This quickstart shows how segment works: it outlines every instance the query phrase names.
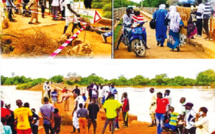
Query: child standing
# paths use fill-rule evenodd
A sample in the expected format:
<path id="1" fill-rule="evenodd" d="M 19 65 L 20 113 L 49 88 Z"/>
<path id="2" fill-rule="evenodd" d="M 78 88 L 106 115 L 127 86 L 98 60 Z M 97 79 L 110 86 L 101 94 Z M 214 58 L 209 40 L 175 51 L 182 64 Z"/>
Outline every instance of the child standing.
<path id="1" fill-rule="evenodd" d="M 88 134 L 88 126 L 87 128 L 88 124 L 87 124 L 88 110 L 84 108 L 83 109 L 83 105 L 81 102 L 79 105 L 80 109 L 77 111 L 77 115 L 79 123 L 80 131 L 81 134 Z"/>
<path id="2" fill-rule="evenodd" d="M 124 92 L 123 95 L 124 98 L 123 103 L 122 109 L 123 115 L 124 126 L 127 127 L 128 127 L 128 116 L 129 106 L 129 102 L 127 92 Z"/>
<path id="3" fill-rule="evenodd" d="M 56 107 L 54 110 L 54 124 L 55 122 L 54 129 L 55 133 L 58 134 L 60 133 L 61 121 L 61 117 L 58 113 L 59 111 Z"/>

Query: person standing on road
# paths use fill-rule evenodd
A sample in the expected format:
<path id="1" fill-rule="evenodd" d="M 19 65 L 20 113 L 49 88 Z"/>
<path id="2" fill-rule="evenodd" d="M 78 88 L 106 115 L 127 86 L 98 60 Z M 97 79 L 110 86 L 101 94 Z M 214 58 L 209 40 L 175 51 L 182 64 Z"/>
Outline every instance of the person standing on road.
<path id="1" fill-rule="evenodd" d="M 12 0 L 6 0 L 6 4 L 8 15 L 8 17 L 9 21 L 13 22 L 17 22 L 15 21 L 17 20 L 13 19 L 12 14 L 12 8 L 16 8 L 16 7 L 13 2 Z"/>
<path id="2" fill-rule="evenodd" d="M 45 16 L 45 12 L 46 6 L 46 0 L 39 0 L 40 8 L 41 6 L 42 18 L 46 17 Z"/>
<path id="3" fill-rule="evenodd" d="M 45 82 L 43 86 L 43 90 L 45 91 L 44 96 L 44 97 L 48 97 L 50 100 L 51 96 L 51 89 L 49 85 L 49 84 L 48 80 L 47 82 Z"/>
<path id="4" fill-rule="evenodd" d="M 35 108 L 32 108 L 31 110 L 33 114 L 33 116 L 31 117 L 33 117 L 31 126 L 32 130 L 32 133 L 34 134 L 38 134 L 39 118 L 39 117 L 36 113 L 36 112 Z"/>
<path id="5" fill-rule="evenodd" d="M 160 48 L 161 47 L 165 46 L 163 45 L 165 41 L 165 40 L 167 37 L 166 33 L 167 31 L 167 27 L 164 23 L 167 13 L 168 13 L 166 9 L 164 8 L 166 8 L 165 4 L 162 4 L 160 5 L 158 10 L 154 12 L 153 17 L 156 21 L 156 29 L 155 27 L 156 33 L 156 38 L 158 47 L 160 44 Z"/>
<path id="6" fill-rule="evenodd" d="M 65 25 L 63 34 L 65 34 L 69 25 L 69 24 L 73 22 L 73 27 L 71 32 L 74 33 L 74 29 L 78 26 L 76 25 L 80 24 L 79 25 L 81 28 L 80 23 L 79 24 L 78 22 L 77 17 L 80 17 L 80 15 L 74 11 L 74 1 L 72 0 L 65 0 L 65 6 L 66 4 L 65 9 L 66 23 L 66 25 Z"/>
<path id="7" fill-rule="evenodd" d="M 168 47 L 172 49 L 173 52 L 176 47 L 178 52 L 179 50 L 180 52 L 179 44 L 180 46 L 179 34 L 180 26 L 184 24 L 183 23 L 181 19 L 181 17 L 179 13 L 180 12 L 177 12 L 176 6 L 170 6 L 170 11 L 167 15 L 167 17 L 170 21 L 169 26 L 170 27 L 169 34 L 169 38 L 167 44 Z"/>
<path id="8" fill-rule="evenodd" d="M 66 89 L 62 96 L 62 101 L 60 102 L 64 102 L 64 111 L 68 111 L 70 110 L 69 106 L 70 108 L 70 102 L 71 100 L 70 99 L 72 95 L 68 90 L 69 89 Z"/>
<path id="9" fill-rule="evenodd" d="M 38 0 L 30 0 L 29 4 L 28 5 L 28 9 L 31 9 L 32 13 L 31 20 L 30 18 L 29 24 L 34 24 L 32 23 L 33 19 L 36 19 L 36 23 L 40 23 L 38 20 Z"/>
<path id="10" fill-rule="evenodd" d="M 156 100 L 157 98 L 155 93 L 154 88 L 150 88 L 150 90 L 149 90 L 151 94 L 151 101 L 149 110 L 150 110 L 151 123 L 152 124 L 147 127 L 150 127 L 156 126 L 155 109 L 156 111 Z"/>
<path id="11" fill-rule="evenodd" d="M 51 94 L 51 98 L 52 102 L 54 105 L 55 107 L 58 101 L 58 96 L 57 89 L 54 89 L 53 93 L 52 91 Z"/>
<path id="12" fill-rule="evenodd" d="M 212 6 L 210 1 L 209 0 L 205 0 L 204 9 L 203 15 L 204 23 L 204 27 L 206 34 L 207 35 L 206 40 L 212 40 L 212 38 L 210 36 L 209 29 L 209 25 L 208 27 L 209 23 L 208 24 L 210 17 L 211 19 L 212 11 Z"/>
<path id="13" fill-rule="evenodd" d="M 77 115 L 79 123 L 80 130 L 80 134 L 88 134 L 88 126 L 87 122 L 88 114 L 88 110 L 85 108 L 84 107 L 82 103 L 80 103 L 79 106 L 80 109 L 77 111 Z"/>
<path id="14" fill-rule="evenodd" d="M 123 116 L 124 126 L 127 127 L 128 127 L 128 112 L 130 107 L 128 97 L 127 92 L 124 92 L 123 95 L 124 100 L 123 98 L 123 104 L 122 108 Z"/>
<path id="15" fill-rule="evenodd" d="M 59 0 L 53 0 L 51 5 L 52 7 L 52 12 L 53 20 L 58 20 L 56 19 L 60 16 L 58 16 L 58 12 L 60 5 L 59 1 L 60 2 Z"/>
<path id="16" fill-rule="evenodd" d="M 185 127 L 184 134 L 195 134 L 196 130 L 196 127 L 194 125 L 194 120 L 196 117 L 196 112 L 191 108 L 193 108 L 193 104 L 188 102 L 188 103 L 185 104 L 186 112 L 185 117 L 185 121 L 184 123 Z"/>
<path id="17" fill-rule="evenodd" d="M 88 129 L 88 133 L 92 122 L 94 130 L 94 134 L 96 134 L 97 120 L 96 122 L 97 118 L 97 115 L 99 111 L 99 107 L 97 103 L 96 105 L 96 100 L 94 99 L 93 98 L 92 103 L 89 104 L 87 110 L 88 108 L 89 114 L 89 118 Z"/>
<path id="18" fill-rule="evenodd" d="M 85 103 L 82 96 L 80 94 L 76 94 L 75 92 L 74 97 L 75 98 L 74 105 L 75 103 L 74 109 L 72 113 L 73 119 L 72 118 L 73 124 L 73 131 L 70 133 L 76 133 L 76 131 L 77 129 L 79 134 L 80 132 L 80 130 L 79 123 L 77 115 L 77 111 L 80 109 L 79 104 L 83 104 L 84 107 L 85 105 Z"/>
<path id="19" fill-rule="evenodd" d="M 51 134 L 55 134 L 54 133 L 54 128 L 53 130 L 54 125 L 53 127 L 54 123 L 54 109 L 53 105 L 49 104 L 49 99 L 46 97 L 44 97 L 44 104 L 40 107 L 40 111 L 43 118 L 43 124 L 45 131 L 46 134 L 50 134 L 49 132 L 51 131 Z"/>
<path id="20" fill-rule="evenodd" d="M 56 108 L 54 110 L 54 130 L 56 134 L 59 134 L 60 132 L 61 125 L 62 121 L 61 123 L 61 117 L 58 112 L 60 111 Z"/>
<path id="21" fill-rule="evenodd" d="M 79 90 L 78 86 L 76 86 L 75 89 L 72 90 L 73 93 L 80 94 L 80 88 Z"/>
<path id="22" fill-rule="evenodd" d="M 198 37 L 202 37 L 202 26 L 203 28 L 202 23 L 203 19 L 204 9 L 205 8 L 203 2 L 202 4 L 202 0 L 198 0 L 198 6 L 196 15 L 197 21 L 196 25 L 197 27 L 197 35 Z"/>
<path id="23" fill-rule="evenodd" d="M 17 125 L 16 130 L 17 128 L 17 134 L 31 134 L 32 132 L 29 119 L 32 119 L 32 115 L 33 115 L 30 109 L 26 107 L 21 106 L 23 105 L 23 104 L 21 100 L 16 100 L 16 104 L 18 107 L 18 108 L 14 110 L 14 119 L 17 120 Z"/>
<path id="24" fill-rule="evenodd" d="M 123 24 L 120 38 L 119 39 L 117 46 L 115 49 L 116 50 L 120 49 L 119 48 L 119 46 L 123 37 L 125 31 L 123 30 L 125 30 L 125 26 L 130 27 L 132 23 L 132 14 L 131 16 L 132 12 L 132 10 L 129 6 L 126 10 L 126 14 L 123 15 Z"/>
<path id="25" fill-rule="evenodd" d="M 102 132 L 102 134 L 106 133 L 105 132 L 105 130 L 107 126 L 109 123 L 110 121 L 112 125 L 112 131 L 111 133 L 113 134 L 115 129 L 115 120 L 117 115 L 117 111 L 121 108 L 121 105 L 119 101 L 114 99 L 114 95 L 112 94 L 110 94 L 104 104 L 103 107 L 104 108 L 106 113 L 106 118 L 107 116 Z"/>
<path id="26" fill-rule="evenodd" d="M 166 111 L 166 108 L 169 103 L 168 99 L 164 98 L 163 99 L 163 94 L 160 92 L 157 93 L 157 97 L 156 104 L 157 102 L 157 107 L 155 113 L 156 111 L 157 126 L 157 134 L 161 134 L 162 132 L 162 128 L 163 124 Z"/>

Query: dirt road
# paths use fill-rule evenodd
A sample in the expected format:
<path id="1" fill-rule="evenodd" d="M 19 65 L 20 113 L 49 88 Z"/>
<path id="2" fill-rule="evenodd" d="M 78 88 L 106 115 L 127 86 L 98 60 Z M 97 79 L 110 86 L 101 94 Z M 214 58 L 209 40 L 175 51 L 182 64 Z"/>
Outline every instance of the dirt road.
<path id="1" fill-rule="evenodd" d="M 149 25 L 150 20 L 148 18 L 144 17 L 144 21 L 145 20 L 149 22 L 144 25 L 146 27 L 147 37 L 147 43 L 150 49 L 149 48 L 146 52 L 146 56 L 144 57 L 135 57 L 137 56 L 133 53 L 135 52 L 129 52 L 128 53 L 127 48 L 121 41 L 119 48 L 119 50 L 115 50 L 114 53 L 114 58 L 119 59 L 206 59 L 215 58 L 207 54 L 201 50 L 192 46 L 187 44 L 182 46 L 180 52 L 174 51 L 170 51 L 172 50 L 168 47 L 167 46 L 167 42 L 165 42 L 164 47 L 161 47 L 157 46 L 157 44 L 155 34 L 155 30 L 152 30 Z M 117 44 L 117 42 L 115 42 L 115 48 Z"/>

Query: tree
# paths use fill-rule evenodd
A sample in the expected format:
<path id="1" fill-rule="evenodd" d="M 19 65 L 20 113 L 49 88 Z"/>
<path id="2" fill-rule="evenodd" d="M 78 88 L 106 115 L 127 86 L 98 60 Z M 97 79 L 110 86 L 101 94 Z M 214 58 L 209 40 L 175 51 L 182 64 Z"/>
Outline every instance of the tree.
<path id="1" fill-rule="evenodd" d="M 157 85 L 162 85 L 164 82 L 164 78 L 167 78 L 167 74 L 158 74 L 160 75 L 156 75 L 154 79 L 156 82 L 157 83 L 159 84 Z"/>
<path id="2" fill-rule="evenodd" d="M 197 76 L 196 80 L 198 85 L 204 86 L 208 86 L 212 83 L 215 82 L 215 74 L 214 70 L 210 69 L 211 70 L 207 70 L 199 73 Z"/>
<path id="3" fill-rule="evenodd" d="M 58 76 L 52 76 L 54 77 L 50 78 L 50 81 L 57 82 L 55 83 L 59 83 L 63 82 L 64 77 L 60 75 L 56 75 Z"/>

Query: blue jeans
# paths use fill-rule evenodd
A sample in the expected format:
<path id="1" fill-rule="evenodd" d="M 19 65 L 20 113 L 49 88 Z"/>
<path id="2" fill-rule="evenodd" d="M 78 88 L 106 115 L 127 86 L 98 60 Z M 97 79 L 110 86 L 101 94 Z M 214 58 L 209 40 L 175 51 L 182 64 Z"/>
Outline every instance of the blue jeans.
<path id="1" fill-rule="evenodd" d="M 162 133 L 162 129 L 164 118 L 165 117 L 164 114 L 158 113 L 154 114 L 156 115 L 157 127 L 157 134 L 161 134 Z"/>

